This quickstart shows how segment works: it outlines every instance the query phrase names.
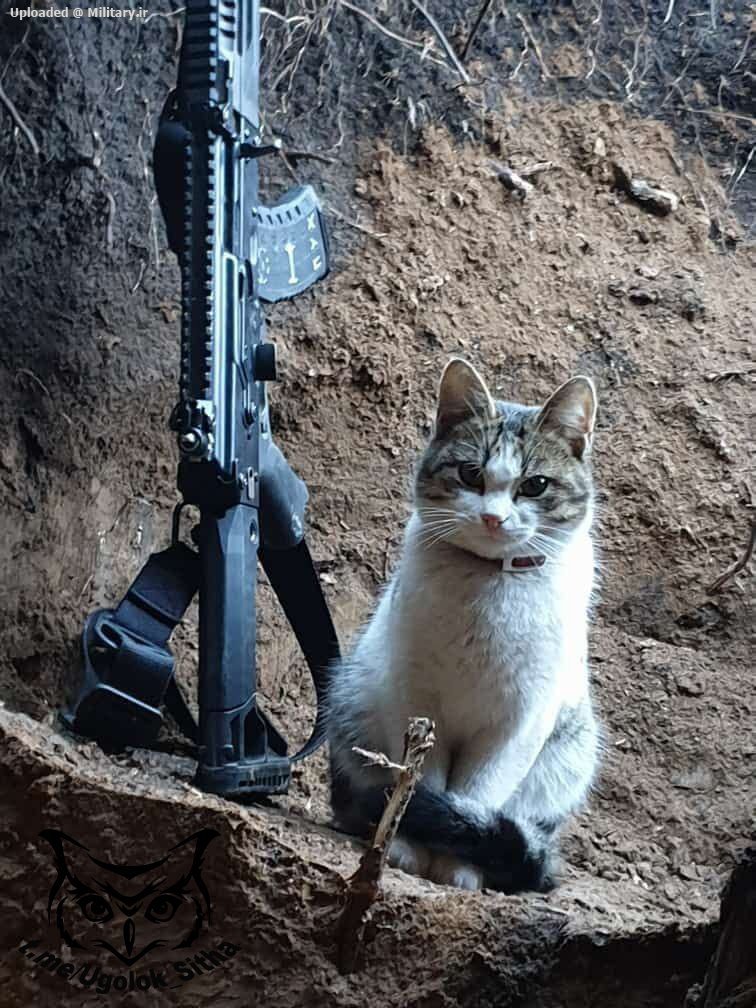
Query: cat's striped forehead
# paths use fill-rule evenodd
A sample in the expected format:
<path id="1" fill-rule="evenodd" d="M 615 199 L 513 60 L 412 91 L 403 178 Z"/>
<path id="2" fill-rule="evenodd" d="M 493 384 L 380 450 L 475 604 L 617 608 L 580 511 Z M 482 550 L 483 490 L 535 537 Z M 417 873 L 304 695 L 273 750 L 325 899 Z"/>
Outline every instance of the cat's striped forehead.
<path id="1" fill-rule="evenodd" d="M 530 407 L 503 401 L 495 401 L 497 416 L 494 420 L 478 415 L 467 418 L 450 429 L 443 437 L 434 439 L 427 447 L 421 468 L 425 476 L 429 476 L 454 463 L 475 461 L 497 478 L 503 480 L 516 478 L 521 472 L 527 446 L 539 412 L 538 407 Z"/>
<path id="2" fill-rule="evenodd" d="M 538 424 L 541 414 L 541 408 L 503 401 L 494 401 L 497 415 L 492 419 L 476 413 L 448 429 L 442 436 L 432 439 L 421 458 L 416 477 L 416 497 L 437 502 L 450 501 L 470 489 L 461 484 L 458 467 L 463 464 L 477 465 L 484 474 L 488 490 L 513 488 L 526 476 L 541 474 L 553 480 L 544 496 L 530 503 L 544 516 L 558 524 L 579 521 L 590 506 L 593 492 L 592 479 L 588 458 L 576 458 L 567 439 L 556 430 L 543 430 Z"/>

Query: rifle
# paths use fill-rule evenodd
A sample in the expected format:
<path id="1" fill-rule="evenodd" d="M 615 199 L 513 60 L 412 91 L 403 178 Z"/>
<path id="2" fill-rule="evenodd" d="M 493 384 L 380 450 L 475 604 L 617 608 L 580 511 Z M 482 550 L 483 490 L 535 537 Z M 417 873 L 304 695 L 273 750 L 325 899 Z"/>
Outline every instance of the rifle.
<path id="1" fill-rule="evenodd" d="M 259 110 L 260 0 L 187 0 L 177 88 L 169 95 L 162 113 L 154 150 L 155 181 L 170 246 L 180 260 L 182 287 L 182 313 L 179 400 L 169 419 L 180 453 L 177 484 L 182 498 L 174 512 L 171 546 L 151 556 L 116 608 L 95 610 L 87 619 L 82 636 L 84 675 L 78 694 L 62 716 L 73 732 L 94 738 L 111 749 L 153 745 L 163 720 L 163 703 L 198 749 L 197 787 L 222 795 L 283 793 L 288 787 L 292 762 L 314 751 L 324 739 L 324 706 L 329 664 L 339 656 L 338 641 L 304 537 L 305 487 L 272 440 L 265 384 L 275 379 L 275 347 L 265 340 L 262 304 L 295 296 L 328 273 L 327 235 L 316 194 L 310 186 L 297 186 L 271 207 L 261 205 L 258 194 L 258 159 L 279 149 L 276 143 L 263 144 Z M 311 738 L 295 756 L 287 757 L 287 743 L 256 704 L 255 595 L 258 558 L 287 615 L 313 675 L 319 706 Z M 199 726 L 195 721 L 175 680 L 169 637 L 197 591 L 199 595 Z M 194 505 L 201 516 L 189 546 L 179 538 L 183 506 Z"/>

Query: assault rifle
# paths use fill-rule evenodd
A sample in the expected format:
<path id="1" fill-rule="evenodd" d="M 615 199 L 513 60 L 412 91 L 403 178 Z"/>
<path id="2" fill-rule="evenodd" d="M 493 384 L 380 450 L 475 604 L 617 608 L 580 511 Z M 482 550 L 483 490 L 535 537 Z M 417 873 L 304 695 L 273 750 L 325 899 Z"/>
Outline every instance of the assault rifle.
<path id="1" fill-rule="evenodd" d="M 178 486 L 182 499 L 174 513 L 172 545 L 149 558 L 117 608 L 92 612 L 83 631 L 84 680 L 77 696 L 63 716 L 72 730 L 115 748 L 152 745 L 163 720 L 164 704 L 187 736 L 198 744 L 197 787 L 223 795 L 282 793 L 288 786 L 292 762 L 312 752 L 324 740 L 323 705 L 329 664 L 338 656 L 338 641 L 303 534 L 307 491 L 272 440 L 265 385 L 276 378 L 274 346 L 265 340 L 261 304 L 293 297 L 326 275 L 328 268 L 327 236 L 317 197 L 310 186 L 298 186 L 269 208 L 258 199 L 258 158 L 278 150 L 278 144 L 263 142 L 259 110 L 260 0 L 187 0 L 178 84 L 163 108 L 154 151 L 155 182 L 171 249 L 178 255 L 182 280 L 180 395 L 169 422 L 179 446 Z M 296 756 L 288 758 L 286 743 L 256 703 L 255 590 L 258 557 L 293 628 L 312 673 L 318 700 L 318 716 L 310 739 Z M 174 678 L 174 660 L 167 643 L 195 593 L 199 593 L 199 723 L 198 727 Z M 180 514 L 187 503 L 199 509 L 200 521 L 191 533 L 196 550 L 180 540 Z"/>

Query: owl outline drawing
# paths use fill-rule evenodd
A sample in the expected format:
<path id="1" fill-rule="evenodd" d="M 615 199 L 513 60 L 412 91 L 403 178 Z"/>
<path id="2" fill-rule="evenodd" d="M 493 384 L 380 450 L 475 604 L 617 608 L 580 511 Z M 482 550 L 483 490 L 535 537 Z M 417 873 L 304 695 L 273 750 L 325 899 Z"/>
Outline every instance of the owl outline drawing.
<path id="1" fill-rule="evenodd" d="M 180 949 L 190 947 L 211 920 L 211 903 L 202 875 L 203 859 L 208 846 L 220 834 L 214 829 L 199 830 L 170 848 L 164 856 L 147 864 L 129 865 L 100 860 L 89 849 L 61 830 L 45 829 L 38 835 L 51 845 L 58 874 L 50 890 L 47 908 L 48 921 L 52 923 L 53 916 L 62 939 L 71 949 L 107 951 L 126 966 L 132 966 L 154 949 Z"/>

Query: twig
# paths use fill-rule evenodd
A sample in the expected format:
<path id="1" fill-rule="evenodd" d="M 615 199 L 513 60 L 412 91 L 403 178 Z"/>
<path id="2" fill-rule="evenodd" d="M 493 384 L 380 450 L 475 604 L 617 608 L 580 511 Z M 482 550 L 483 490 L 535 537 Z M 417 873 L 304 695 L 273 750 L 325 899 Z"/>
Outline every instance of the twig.
<path id="1" fill-rule="evenodd" d="M 397 34 L 388 29 L 369 13 L 345 0 L 338 0 L 342 6 L 364 18 L 383 34 L 404 45 L 418 49 L 423 49 L 423 44 Z"/>
<path id="2" fill-rule="evenodd" d="M 742 51 L 737 61 L 733 66 L 730 72 L 733 72 L 737 70 L 743 61 L 746 55 L 750 42 L 753 32 L 753 27 L 751 27 Z"/>
<path id="3" fill-rule="evenodd" d="M 722 117 L 750 123 L 751 125 L 756 124 L 756 117 L 722 110 L 714 110 L 699 108 L 693 108 L 687 105 L 672 107 L 679 111 L 686 111 L 692 114 L 709 116 L 710 117 Z"/>
<path id="4" fill-rule="evenodd" d="M 731 187 L 731 193 L 735 188 L 740 182 L 748 168 L 756 150 L 756 144 L 751 149 L 746 160 L 740 170 Z"/>
<path id="5" fill-rule="evenodd" d="M 517 77 L 524 63 L 525 57 L 527 56 L 529 49 L 529 45 L 527 37 L 523 30 L 523 42 L 524 44 L 520 54 L 518 62 L 510 76 L 510 80 L 516 80 Z"/>
<path id="6" fill-rule="evenodd" d="M 669 21 L 672 15 L 674 7 L 675 0 L 669 0 L 669 3 L 665 17 L 661 25 L 666 25 Z"/>
<path id="7" fill-rule="evenodd" d="M 467 58 L 470 48 L 483 20 L 491 5 L 492 0 L 484 0 L 479 12 L 462 50 L 461 59 L 464 62 Z"/>
<path id="8" fill-rule="evenodd" d="M 519 175 L 523 178 L 527 178 L 531 176 L 540 174 L 553 169 L 555 164 L 551 161 L 546 161 L 542 162 L 537 162 L 519 169 Z"/>
<path id="9" fill-rule="evenodd" d="M 147 23 L 152 19 L 157 17 L 162 18 L 169 18 L 177 16 L 185 12 L 186 8 L 185 7 L 181 7 L 167 12 L 154 12 L 147 15 L 144 19 L 143 24 Z"/>
<path id="10" fill-rule="evenodd" d="M 527 37 L 534 51 L 542 72 L 543 79 L 549 79 L 551 76 L 545 65 L 540 48 L 527 21 L 522 14 L 517 13 L 517 18 L 520 22 Z"/>
<path id="11" fill-rule="evenodd" d="M 435 19 L 419 0 L 411 0 L 412 5 L 422 14 L 434 32 L 446 55 L 452 65 L 465 83 L 470 83 L 470 76 L 462 65 L 454 49 L 438 23 Z"/>
<path id="12" fill-rule="evenodd" d="M 490 161 L 489 164 L 494 171 L 496 176 L 508 190 L 519 192 L 523 198 L 527 197 L 533 190 L 533 185 L 522 177 L 508 166 L 496 161 Z"/>
<path id="13" fill-rule="evenodd" d="M 756 372 L 756 367 L 750 367 L 745 369 L 733 369 L 716 372 L 711 372 L 704 375 L 704 379 L 711 382 L 724 381 L 734 378 L 738 378 L 745 377 Z"/>
<path id="14" fill-rule="evenodd" d="M 352 751 L 361 756 L 368 765 L 378 766 L 400 772 L 406 769 L 405 765 L 392 762 L 385 754 L 374 752 L 357 747 L 352 747 Z"/>
<path id="15" fill-rule="evenodd" d="M 8 110 L 13 120 L 24 135 L 32 148 L 35 156 L 39 156 L 39 147 L 33 133 L 23 120 L 20 115 L 14 104 L 4 90 L 0 82 L 0 98 Z"/>
<path id="16" fill-rule="evenodd" d="M 34 381 L 41 390 L 46 394 L 48 398 L 52 398 L 50 391 L 37 375 L 27 368 L 19 368 L 16 372 L 16 376 L 23 374 Z"/>
<path id="17" fill-rule="evenodd" d="M 367 913 L 378 897 L 381 876 L 391 843 L 417 783 L 425 757 L 435 740 L 433 722 L 427 718 L 410 718 L 405 739 L 405 749 L 396 784 L 382 815 L 371 843 L 361 860 L 358 868 L 349 881 L 345 904 L 338 925 L 337 943 L 339 971 L 343 974 L 354 973 L 361 948 Z"/>
<path id="18" fill-rule="evenodd" d="M 710 595 L 718 593 L 728 581 L 745 568 L 749 562 L 752 556 L 756 542 L 756 517 L 751 519 L 750 534 L 749 541 L 741 558 L 734 563 L 729 567 L 707 587 L 706 592 Z"/>
<path id="19" fill-rule="evenodd" d="M 327 165 L 331 165 L 336 163 L 336 159 L 327 156 L 313 151 L 303 150 L 292 150 L 288 149 L 285 151 L 286 157 L 294 161 L 310 159 L 308 160 L 314 160 Z"/>

